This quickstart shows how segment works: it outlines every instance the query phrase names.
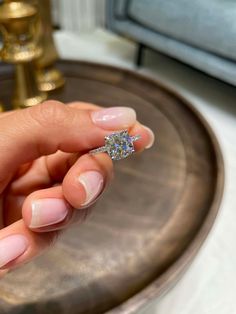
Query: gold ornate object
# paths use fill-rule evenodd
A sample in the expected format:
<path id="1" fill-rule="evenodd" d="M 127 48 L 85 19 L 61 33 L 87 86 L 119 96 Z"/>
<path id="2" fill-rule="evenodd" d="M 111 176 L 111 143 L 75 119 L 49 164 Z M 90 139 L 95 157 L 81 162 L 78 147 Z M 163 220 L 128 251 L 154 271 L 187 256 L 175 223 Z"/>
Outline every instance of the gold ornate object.
<path id="1" fill-rule="evenodd" d="M 37 104 L 43 101 L 47 98 L 47 94 L 38 90 L 35 73 L 33 65 L 33 61 L 41 55 L 42 49 L 35 38 L 37 38 L 35 33 L 36 25 L 35 21 L 37 12 L 36 8 L 28 3 L 13 1 L 14 2 L 5 3 L 0 6 L 0 26 L 3 36 L 3 47 L 1 51 L 1 58 L 4 62 L 15 64 L 16 73 L 15 74 L 16 79 L 13 103 L 14 108 L 23 108 Z"/>
<path id="2" fill-rule="evenodd" d="M 37 76 L 38 86 L 41 91 L 45 91 L 47 92 L 52 91 L 63 86 L 65 84 L 65 80 L 62 74 L 58 69 L 54 68 L 54 64 L 50 66 L 43 69 L 38 69 L 37 72 Z"/>
<path id="3" fill-rule="evenodd" d="M 0 101 L 0 113 L 4 111 L 4 107 L 2 103 Z"/>
<path id="4" fill-rule="evenodd" d="M 16 108 L 23 108 L 32 106 L 40 103 L 45 100 L 46 100 L 47 96 L 47 94 L 38 90 L 38 88 L 35 76 L 35 68 L 31 62 L 28 63 L 20 64 L 16 64 L 16 77 L 17 87 L 15 90 L 15 94 L 13 100 L 13 107 Z"/>
<path id="5" fill-rule="evenodd" d="M 25 0 L 24 2 L 34 5 L 38 9 L 39 18 L 37 22 L 37 28 L 35 29 L 36 33 L 36 37 L 39 36 L 40 47 L 42 47 L 42 52 L 39 58 L 35 61 L 36 67 L 36 73 L 37 77 L 38 87 L 41 91 L 52 91 L 63 86 L 65 84 L 65 80 L 61 72 L 55 67 L 55 63 L 59 58 L 55 45 L 52 32 L 53 32 L 52 26 L 51 9 L 51 0 Z M 12 0 L 5 0 L 6 3 L 12 2 Z"/>
<path id="6" fill-rule="evenodd" d="M 54 42 L 52 32 L 52 28 L 51 9 L 50 0 L 38 0 L 39 15 L 41 23 L 41 30 L 42 36 L 40 36 L 40 45 L 43 49 L 42 55 L 36 60 L 37 74 L 39 89 L 43 91 L 51 91 L 57 89 L 65 84 L 65 80 L 62 74 L 59 70 L 55 68 L 55 63 L 59 58 Z"/>

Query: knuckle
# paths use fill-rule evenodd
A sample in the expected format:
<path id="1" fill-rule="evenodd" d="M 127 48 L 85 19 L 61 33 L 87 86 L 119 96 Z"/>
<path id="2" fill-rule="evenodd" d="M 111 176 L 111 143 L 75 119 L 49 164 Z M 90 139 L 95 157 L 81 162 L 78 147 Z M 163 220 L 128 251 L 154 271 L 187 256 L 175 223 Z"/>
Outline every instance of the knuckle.
<path id="1" fill-rule="evenodd" d="M 63 104 L 59 102 L 55 101 L 46 101 L 46 102 L 31 108 L 30 112 L 31 116 L 39 125 L 43 127 L 47 127 L 49 124 L 55 126 L 60 126 L 64 125 L 68 115 L 68 108 Z"/>

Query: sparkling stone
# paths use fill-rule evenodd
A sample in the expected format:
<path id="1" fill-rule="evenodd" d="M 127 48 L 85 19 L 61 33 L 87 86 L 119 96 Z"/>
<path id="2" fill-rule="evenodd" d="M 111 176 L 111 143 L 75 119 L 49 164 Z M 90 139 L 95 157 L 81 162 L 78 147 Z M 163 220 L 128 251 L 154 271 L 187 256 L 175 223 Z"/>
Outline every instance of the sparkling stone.
<path id="1" fill-rule="evenodd" d="M 134 147 L 132 139 L 129 135 L 127 130 L 119 132 L 117 132 L 109 135 L 105 137 L 105 143 L 109 156 L 114 160 L 119 160 L 125 158 L 130 155 L 134 152 Z"/>

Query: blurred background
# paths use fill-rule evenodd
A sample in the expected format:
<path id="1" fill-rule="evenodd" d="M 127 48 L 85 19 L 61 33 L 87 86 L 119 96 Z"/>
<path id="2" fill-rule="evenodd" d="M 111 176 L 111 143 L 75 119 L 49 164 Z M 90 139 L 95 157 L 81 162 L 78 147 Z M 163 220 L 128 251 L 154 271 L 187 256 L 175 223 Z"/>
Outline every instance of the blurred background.
<path id="1" fill-rule="evenodd" d="M 219 216 L 213 229 L 203 247 L 191 266 L 180 281 L 166 294 L 157 300 L 150 301 L 139 313 L 154 314 L 232 314 L 236 313 L 235 293 L 236 289 L 236 229 L 235 225 L 236 215 L 236 79 L 236 1 L 204 0 L 193 1 L 185 0 L 78 0 L 52 0 L 52 16 L 55 42 L 60 58 L 109 64 L 119 67 L 131 69 L 146 76 L 156 79 L 177 91 L 191 102 L 200 112 L 211 126 L 220 144 L 224 158 L 226 175 L 224 194 Z"/>
<path id="2" fill-rule="evenodd" d="M 173 1 L 158 0 L 134 1 L 75 0 L 71 1 L 61 0 L 54 0 L 54 22 L 60 29 L 56 32 L 55 37 L 60 54 L 63 58 L 78 59 L 106 63 L 122 67 L 127 67 L 160 80 L 168 86 L 172 87 L 186 97 L 203 114 L 213 129 L 220 143 L 225 161 L 226 177 L 224 196 L 220 212 L 217 221 L 204 246 L 185 275 L 173 289 L 160 299 L 150 303 L 141 313 L 176 314 L 233 314 L 236 310 L 235 292 L 236 288 L 236 229 L 235 225 L 236 217 L 236 90 L 236 3 L 232 1 L 204 0 L 194 1 L 183 0 Z M 147 47 L 140 51 L 140 43 Z"/>

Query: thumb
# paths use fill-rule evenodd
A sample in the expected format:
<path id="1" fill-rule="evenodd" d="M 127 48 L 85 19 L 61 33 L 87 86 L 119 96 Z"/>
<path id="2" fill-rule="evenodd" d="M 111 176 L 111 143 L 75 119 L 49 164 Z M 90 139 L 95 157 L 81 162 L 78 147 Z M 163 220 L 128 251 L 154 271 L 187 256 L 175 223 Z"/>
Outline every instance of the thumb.
<path id="1" fill-rule="evenodd" d="M 20 165 L 32 161 L 40 156 L 52 154 L 58 150 L 66 152 L 74 152 L 85 151 L 104 144 L 104 136 L 108 133 L 107 130 L 112 130 L 128 128 L 132 126 L 136 120 L 136 115 L 133 109 L 125 107 L 115 107 L 97 111 L 87 110 L 82 110 L 68 106 L 56 101 L 48 101 L 38 105 L 22 110 L 13 112 L 7 115 L 3 115 L 0 120 L 0 181 L 0 194 L 10 180 L 12 175 Z"/>

